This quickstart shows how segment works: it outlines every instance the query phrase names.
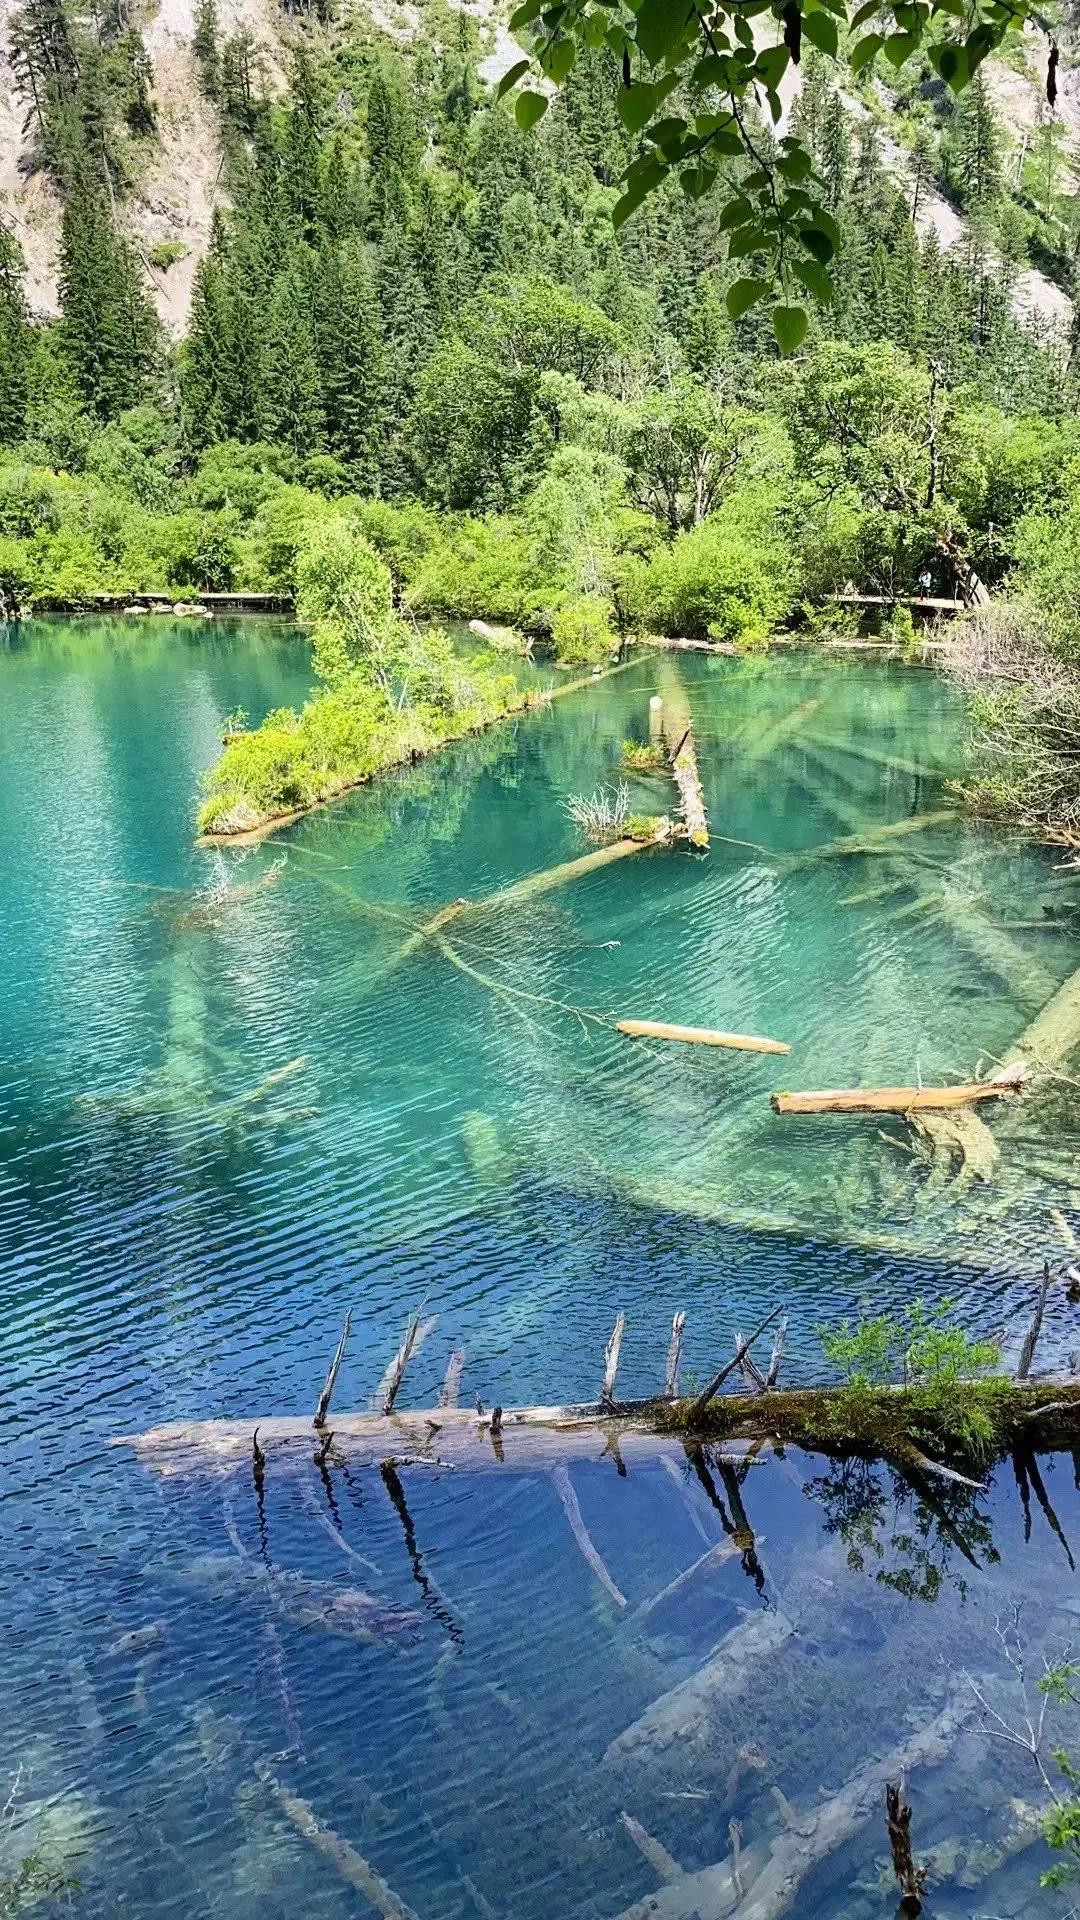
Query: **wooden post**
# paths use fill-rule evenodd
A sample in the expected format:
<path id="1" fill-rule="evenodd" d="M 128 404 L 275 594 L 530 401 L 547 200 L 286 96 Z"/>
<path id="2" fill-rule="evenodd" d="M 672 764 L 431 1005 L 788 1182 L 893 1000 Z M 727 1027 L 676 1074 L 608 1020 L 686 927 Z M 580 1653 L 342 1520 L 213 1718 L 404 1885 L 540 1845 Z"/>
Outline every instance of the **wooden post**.
<path id="1" fill-rule="evenodd" d="M 343 1329 L 314 1415 L 314 1426 L 320 1430 L 325 1424 L 332 1396 L 344 1355 L 346 1343 L 351 1327 L 351 1310 L 346 1313 Z"/>
<path id="2" fill-rule="evenodd" d="M 1016 1377 L 1019 1382 L 1028 1378 L 1042 1326 L 1045 1306 L 1050 1284 L 1050 1267 L 1048 1261 L 1044 1263 L 1043 1274 L 1032 1323 L 1025 1338 L 1017 1368 Z"/>
<path id="3" fill-rule="evenodd" d="M 760 1335 L 781 1313 L 781 1307 L 777 1306 L 767 1315 L 746 1342 L 740 1341 L 737 1347 L 735 1357 L 724 1366 L 707 1386 L 695 1402 L 691 1410 L 691 1422 L 702 1414 L 723 1383 L 740 1363 L 743 1356 Z"/>
<path id="4" fill-rule="evenodd" d="M 766 1380 L 749 1353 L 747 1344 L 743 1340 L 741 1333 L 736 1332 L 736 1354 L 740 1370 L 748 1383 L 760 1392 L 765 1390 Z"/>
<path id="5" fill-rule="evenodd" d="M 680 1310 L 673 1317 L 671 1338 L 668 1351 L 665 1382 L 665 1394 L 668 1399 L 676 1399 L 678 1395 L 679 1371 L 686 1314 Z"/>
<path id="6" fill-rule="evenodd" d="M 649 727 L 650 743 L 657 744 L 663 739 L 663 701 L 660 695 L 655 695 L 650 698 L 649 707 Z"/>
<path id="7" fill-rule="evenodd" d="M 605 1411 L 612 1411 L 614 1407 L 614 1391 L 622 1341 L 625 1329 L 625 1314 L 620 1311 L 617 1315 L 613 1330 L 605 1350 L 605 1367 L 599 1402 L 600 1408 Z"/>

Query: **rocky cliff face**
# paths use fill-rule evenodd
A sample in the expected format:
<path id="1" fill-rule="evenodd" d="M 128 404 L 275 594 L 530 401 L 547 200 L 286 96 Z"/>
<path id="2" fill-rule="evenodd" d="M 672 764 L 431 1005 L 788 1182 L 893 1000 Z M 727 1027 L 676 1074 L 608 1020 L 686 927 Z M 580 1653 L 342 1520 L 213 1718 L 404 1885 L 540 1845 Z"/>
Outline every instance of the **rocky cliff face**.
<path id="1" fill-rule="evenodd" d="M 135 16 L 152 63 L 157 126 L 153 137 L 141 142 L 138 175 L 120 215 L 142 258 L 159 317 L 171 337 L 182 335 L 189 311 L 196 268 L 208 244 L 214 206 L 225 198 L 221 177 L 221 148 L 215 115 L 199 90 L 193 50 L 195 0 L 149 0 L 149 9 Z M 6 49 L 19 0 L 0 0 L 0 210 L 18 237 L 27 264 L 27 294 L 34 312 L 44 317 L 57 311 L 56 273 L 61 207 L 53 182 L 34 162 L 33 142 L 25 130 L 26 105 L 18 96 Z M 1031 77 L 997 60 L 987 66 L 994 101 L 1015 153 L 1016 178 L 1045 108 L 1033 50 Z M 291 25 L 277 0 L 218 0 L 222 38 L 244 29 L 260 48 L 269 85 L 281 84 Z M 1067 327 L 1073 309 L 1067 296 L 1044 275 L 1030 268 L 1019 276 L 1016 293 L 1018 311 L 1055 327 Z M 963 218 L 939 193 L 922 193 L 918 225 L 935 231 L 944 249 L 963 246 L 967 233 Z M 363 0 L 366 17 L 395 38 L 408 40 L 419 30 L 420 10 L 411 0 Z M 519 52 L 489 0 L 463 0 L 469 11 L 485 18 L 493 30 L 493 47 L 481 69 L 494 83 Z M 1064 126 L 1063 148 L 1075 152 L 1080 145 L 1080 68 L 1061 67 L 1057 113 Z M 798 80 L 792 74 L 784 107 L 792 105 Z M 900 147 L 892 149 L 898 168 L 907 166 Z"/>

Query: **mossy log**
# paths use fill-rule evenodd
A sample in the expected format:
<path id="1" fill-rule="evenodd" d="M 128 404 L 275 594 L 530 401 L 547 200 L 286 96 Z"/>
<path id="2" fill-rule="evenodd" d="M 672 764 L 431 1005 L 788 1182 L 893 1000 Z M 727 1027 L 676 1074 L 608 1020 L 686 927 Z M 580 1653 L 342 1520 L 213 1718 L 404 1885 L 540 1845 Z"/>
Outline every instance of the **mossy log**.
<path id="1" fill-rule="evenodd" d="M 790 1052 L 789 1044 L 764 1037 L 727 1032 L 720 1030 L 684 1026 L 649 1020 L 623 1019 L 616 1022 L 616 1031 L 629 1036 L 655 1038 L 739 1050 L 777 1054 L 786 1054 Z"/>
<path id="2" fill-rule="evenodd" d="M 698 1445 L 773 1439 L 832 1453 L 852 1452 L 932 1466 L 921 1453 L 933 1428 L 916 1395 L 886 1386 L 853 1396 L 831 1386 L 718 1397 L 702 1411 L 694 1399 L 621 1402 L 608 1414 L 598 1404 L 542 1405 L 502 1410 L 496 1432 L 489 1417 L 467 1409 L 441 1407 L 384 1415 L 367 1412 L 335 1414 L 331 1437 L 335 1452 L 360 1468 L 390 1462 L 464 1470 L 537 1472 L 608 1456 L 628 1467 L 683 1461 Z M 145 1464 L 166 1475 L 250 1471 L 253 1431 L 257 1427 L 266 1473 L 309 1472 L 320 1439 L 308 1416 L 262 1416 L 239 1421 L 176 1422 L 116 1439 L 113 1444 L 131 1447 Z M 1071 1375 L 1048 1375 L 1029 1382 L 971 1382 L 956 1391 L 981 1397 L 1001 1450 L 1017 1442 L 1047 1448 L 1076 1446 L 1080 1432 L 1080 1381 Z M 922 1440 L 914 1442 L 909 1426 L 917 1428 Z"/>

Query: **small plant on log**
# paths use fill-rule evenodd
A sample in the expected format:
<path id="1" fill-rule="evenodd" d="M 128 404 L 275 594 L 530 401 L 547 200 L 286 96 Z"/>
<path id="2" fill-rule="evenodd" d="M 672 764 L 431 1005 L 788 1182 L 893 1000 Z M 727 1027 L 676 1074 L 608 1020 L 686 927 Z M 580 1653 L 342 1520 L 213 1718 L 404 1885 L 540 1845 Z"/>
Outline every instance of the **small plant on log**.
<path id="1" fill-rule="evenodd" d="M 994 1342 L 973 1340 L 960 1328 L 946 1323 L 952 1301 L 930 1308 L 917 1299 L 897 1317 L 863 1316 L 853 1323 L 845 1318 L 836 1328 L 819 1328 L 823 1352 L 845 1380 L 839 1413 L 849 1418 L 883 1386 L 899 1385 L 907 1397 L 906 1413 L 909 1426 L 925 1428 L 931 1437 L 954 1441 L 966 1454 L 983 1457 L 991 1450 L 995 1437 L 994 1401 L 1010 1383 L 996 1372 L 1002 1355 Z"/>
<path id="2" fill-rule="evenodd" d="M 665 815 L 653 815 L 631 814 L 626 821 L 624 830 L 627 838 L 644 842 L 658 838 L 668 824 Z"/>
<path id="3" fill-rule="evenodd" d="M 616 788 L 602 788 L 590 795 L 570 795 L 565 802 L 565 809 L 583 838 L 600 845 L 624 834 L 629 814 L 629 790 L 624 782 Z"/>
<path id="4" fill-rule="evenodd" d="M 622 763 L 624 770 L 639 773 L 652 773 L 664 771 L 665 760 L 662 748 L 657 745 L 624 740 L 622 744 Z"/>

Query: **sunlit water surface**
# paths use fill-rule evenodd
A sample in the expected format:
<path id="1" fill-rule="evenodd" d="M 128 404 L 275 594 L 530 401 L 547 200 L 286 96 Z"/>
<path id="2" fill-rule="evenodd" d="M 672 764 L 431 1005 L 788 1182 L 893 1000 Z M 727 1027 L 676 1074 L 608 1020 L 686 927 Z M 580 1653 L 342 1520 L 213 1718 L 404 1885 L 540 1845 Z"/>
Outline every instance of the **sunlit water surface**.
<path id="1" fill-rule="evenodd" d="M 793 655 L 752 662 L 659 656 L 326 810 L 254 850 L 207 854 L 192 847 L 192 800 L 229 712 L 299 700 L 310 676 L 304 643 L 284 625 L 155 621 L 31 624 L 6 631 L 0 799 L 4 1043 L 0 1087 L 2 1733 L 0 1875 L 38 1844 L 81 1883 L 38 1902 L 96 1915 L 334 1915 L 374 1910 L 324 1833 L 332 1827 L 418 1916 L 614 1916 L 663 1885 L 620 1815 L 641 1823 L 683 1871 L 729 1859 L 735 1820 L 748 1891 L 788 1829 L 777 1788 L 804 1822 L 870 1755 L 893 1749 L 949 1701 L 962 1665 L 1014 1716 L 1016 1678 L 995 1628 L 1022 1602 L 1020 1637 L 1035 1663 L 1068 1644 L 1077 1497 L 1067 1460 L 1002 1475 L 984 1499 L 917 1500 L 909 1488 L 807 1458 L 620 1475 L 611 1456 L 572 1470 L 585 1522 L 627 1605 L 618 1607 L 579 1554 L 551 1478 L 403 1468 L 388 1480 L 333 1454 L 307 1478 L 159 1479 L 109 1440 L 166 1419 L 310 1412 L 347 1307 L 354 1322 L 338 1403 L 364 1405 L 415 1307 L 438 1318 L 407 1378 L 402 1405 L 432 1405 L 452 1347 L 466 1348 L 463 1397 L 493 1403 L 594 1396 L 614 1312 L 627 1311 L 620 1390 L 656 1385 L 674 1309 L 688 1313 L 684 1378 L 699 1377 L 779 1300 L 788 1305 L 791 1374 L 821 1375 L 817 1325 L 858 1307 L 952 1297 L 966 1323 L 1018 1345 L 1044 1256 L 1060 1262 L 1079 1223 L 1074 1126 L 1063 1094 L 989 1119 L 1002 1158 L 990 1183 L 954 1178 L 896 1120 L 774 1117 L 770 1090 L 967 1076 L 1001 1056 L 1076 963 L 1069 890 L 1050 853 L 955 818 L 852 852 L 874 828 L 949 807 L 959 719 L 950 689 L 923 669 Z M 936 1855 L 942 1913 L 1054 1913 L 1010 1800 L 1038 1801 L 1031 1759 L 982 1733 L 972 1711 L 938 1769 L 912 1778 L 917 1832 Z M 622 740 L 648 738 L 648 697 L 691 707 L 714 838 L 708 857 L 652 849 L 532 898 L 481 904 L 504 887 L 582 852 L 563 801 L 617 780 Z M 781 1623 L 695 1740 L 604 1757 L 609 1743 L 741 1621 Z M 872 1917 L 894 1912 L 877 1812 L 797 1883 L 786 1911 Z M 630 1042 L 612 1030 L 625 1014 L 769 1034 L 791 1043 L 787 1059 Z M 388 1631 L 360 1638 L 325 1631 L 334 1591 L 358 1587 L 386 1602 Z M 715 1559 L 656 1607 L 647 1604 L 713 1544 L 749 1526 L 758 1548 Z M 726 1911 L 716 1885 L 674 1879 L 658 1912 Z M 1060 1289 L 1047 1315 L 1046 1359 L 1069 1349 L 1074 1318 Z M 635 809 L 663 812 L 673 795 L 663 776 L 631 783 Z M 474 903 L 419 942 L 413 929 L 459 898 Z M 297 1796 L 324 1825 L 322 1852 L 296 1826 Z"/>

